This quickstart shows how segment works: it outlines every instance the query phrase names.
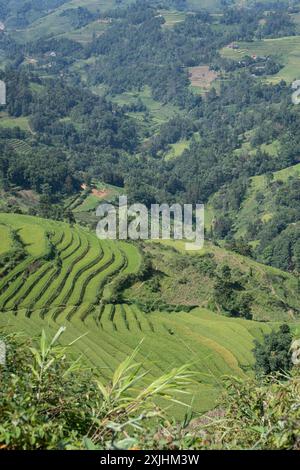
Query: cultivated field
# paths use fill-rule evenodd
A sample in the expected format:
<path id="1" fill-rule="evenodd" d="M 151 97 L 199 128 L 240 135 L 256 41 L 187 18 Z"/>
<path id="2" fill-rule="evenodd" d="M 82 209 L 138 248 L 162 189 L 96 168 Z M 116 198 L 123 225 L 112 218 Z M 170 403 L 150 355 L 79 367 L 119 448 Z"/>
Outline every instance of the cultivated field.
<path id="1" fill-rule="evenodd" d="M 299 79 L 300 61 L 300 36 L 293 36 L 288 37 L 273 39 L 267 39 L 250 42 L 243 42 L 237 43 L 239 47 L 238 49 L 231 49 L 227 47 L 222 49 L 221 54 L 225 57 L 235 60 L 241 60 L 245 55 L 270 56 L 276 57 L 284 66 L 279 73 L 269 78 L 276 83 L 282 79 L 289 82 Z"/>
<path id="2" fill-rule="evenodd" d="M 79 227 L 27 216 L 0 214 L 1 253 L 0 258 L 0 325 L 5 325 L 9 330 L 21 331 L 30 336 L 38 335 L 43 327 L 55 332 L 60 326 L 67 326 L 63 341 L 70 342 L 81 337 L 72 348 L 73 355 L 77 357 L 82 354 L 90 364 L 98 370 L 104 378 L 109 378 L 111 371 L 140 343 L 139 358 L 144 370 L 150 370 L 145 382 L 176 366 L 187 364 L 197 373 L 193 396 L 187 396 L 185 401 L 199 411 L 210 409 L 222 387 L 220 378 L 225 374 L 243 376 L 249 371 L 253 362 L 252 351 L 254 338 L 261 338 L 263 332 L 270 331 L 270 325 L 242 320 L 234 320 L 214 314 L 204 309 L 195 309 L 189 313 L 183 312 L 172 313 L 160 312 L 145 313 L 138 305 L 130 302 L 119 304 L 113 302 L 113 288 L 121 277 L 140 271 L 141 253 L 134 245 L 123 242 L 100 241 L 91 233 Z M 173 413 L 183 414 L 184 409 L 179 405 Z"/>
<path id="3" fill-rule="evenodd" d="M 96 210 L 100 203 L 112 201 L 122 193 L 121 189 L 111 185 L 100 183 L 102 182 L 93 182 L 93 189 L 82 190 L 80 195 L 75 199 L 69 207 L 75 214 L 96 211 Z"/>
<path id="4" fill-rule="evenodd" d="M 181 114 L 183 112 L 178 107 L 171 104 L 164 104 L 152 98 L 151 90 L 147 85 L 142 91 L 130 92 L 125 92 L 119 95 L 113 96 L 111 100 L 120 106 L 136 104 L 139 98 L 147 109 L 149 114 L 147 124 L 147 128 L 154 132 L 159 129 L 159 126 L 163 123 L 171 119 L 177 114 Z M 133 118 L 137 119 L 142 123 L 145 117 L 145 113 L 141 112 L 136 112 L 134 113 L 129 113 Z"/>
<path id="5" fill-rule="evenodd" d="M 61 308 L 67 305 L 77 306 L 85 303 L 87 311 L 99 303 L 103 296 L 103 290 L 111 278 L 138 270 L 140 259 L 139 251 L 130 245 L 113 243 L 109 241 L 100 242 L 95 235 L 77 227 L 72 228 L 65 224 L 59 224 L 32 217 L 4 214 L 0 218 L 2 231 L 5 227 L 11 231 L 12 247 L 11 259 L 6 267 L 5 261 L 1 274 L 0 289 L 0 307 L 2 311 L 26 308 L 30 310 L 57 307 Z M 15 257 L 21 258 L 22 262 L 14 263 Z"/>
<path id="6" fill-rule="evenodd" d="M 199 88 L 201 92 L 205 92 L 209 91 L 213 82 L 218 76 L 218 74 L 212 70 L 210 70 L 209 66 L 198 66 L 196 67 L 190 67 L 189 70 L 189 74 L 192 87 Z"/>
<path id="7" fill-rule="evenodd" d="M 185 20 L 186 14 L 183 12 L 176 11 L 170 10 L 159 10 L 158 14 L 162 16 L 165 20 L 164 28 L 165 27 L 173 27 L 177 24 Z"/>
<path id="8" fill-rule="evenodd" d="M 11 128 L 18 127 L 23 130 L 28 131 L 30 131 L 29 123 L 27 118 L 26 117 L 22 117 L 16 118 L 8 116 L 6 113 L 2 112 L 1 114 L 0 112 L 0 127 L 7 128 Z"/>

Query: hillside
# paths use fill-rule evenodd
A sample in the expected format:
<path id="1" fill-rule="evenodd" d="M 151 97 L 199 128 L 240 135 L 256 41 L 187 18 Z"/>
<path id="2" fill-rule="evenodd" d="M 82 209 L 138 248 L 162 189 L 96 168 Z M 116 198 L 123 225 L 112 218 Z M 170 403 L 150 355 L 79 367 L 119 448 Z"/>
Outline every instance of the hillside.
<path id="1" fill-rule="evenodd" d="M 287 271 L 297 273 L 299 261 L 298 242 L 298 236 L 300 216 L 299 211 L 299 164 L 276 172 L 251 178 L 240 205 L 233 206 L 230 202 L 224 212 L 224 190 L 212 196 L 208 208 L 208 215 L 207 224 L 208 230 L 214 230 L 218 232 L 222 224 L 226 225 L 226 219 L 229 223 L 229 231 L 223 235 L 232 248 L 241 242 L 252 252 L 253 257 L 262 262 Z"/>
<path id="2" fill-rule="evenodd" d="M 156 306 L 161 308 L 165 305 L 182 306 L 189 308 L 198 305 L 202 307 L 212 309 L 216 312 L 222 312 L 222 306 L 215 297 L 215 289 L 224 266 L 228 266 L 231 270 L 232 282 L 237 283 L 235 295 L 250 296 L 251 300 L 249 308 L 254 319 L 260 321 L 298 321 L 300 310 L 300 299 L 298 291 L 298 280 L 297 276 L 258 263 L 252 259 L 206 242 L 205 247 L 199 254 L 186 254 L 183 242 L 163 242 L 163 244 L 147 244 L 144 250 L 150 258 L 155 269 L 151 279 L 135 284 L 130 290 L 125 292 L 125 297 L 134 298 L 136 302 L 151 308 Z"/>
<path id="3" fill-rule="evenodd" d="M 165 259 L 173 252 L 158 245 L 144 248 L 144 254 L 132 244 L 117 242 L 99 241 L 92 233 L 79 227 L 27 216 L 1 214 L 1 278 L 0 282 L 1 302 L 0 323 L 11 331 L 21 331 L 31 336 L 37 336 L 44 327 L 54 333 L 61 325 L 68 327 L 63 339 L 68 343 L 80 337 L 73 347 L 73 356 L 83 354 L 88 363 L 99 370 L 104 378 L 108 378 L 112 370 L 141 342 L 139 357 L 145 370 L 151 370 L 151 378 L 156 377 L 163 371 L 189 363 L 191 370 L 197 370 L 197 384 L 194 389 L 193 409 L 198 412 L 210 409 L 221 390 L 220 378 L 225 374 L 243 377 L 251 372 L 253 340 L 262 338 L 262 334 L 271 330 L 272 324 L 229 318 L 195 305 L 205 305 L 204 299 L 208 299 L 209 282 L 197 298 L 194 285 L 207 280 L 199 268 L 188 267 L 185 271 L 172 271 L 172 283 L 162 284 L 160 295 L 166 307 L 158 309 L 154 306 L 149 312 L 149 304 L 156 300 L 147 288 L 156 280 L 156 270 L 143 288 L 137 284 L 124 294 L 124 299 L 115 300 L 115 288 L 128 274 L 138 276 L 143 257 L 153 251 L 155 269 L 159 268 L 157 258 L 166 266 Z M 264 286 L 252 285 L 262 292 L 256 296 L 256 304 L 269 320 L 281 320 L 292 317 L 281 315 L 274 304 L 273 318 L 268 309 L 276 302 L 277 292 L 272 293 L 268 304 L 263 296 Z M 182 285 L 182 276 L 190 275 L 189 294 L 195 306 L 186 310 L 188 292 L 178 291 L 178 285 Z M 286 293 L 294 281 L 286 275 L 287 280 L 280 288 Z M 215 249 L 218 264 L 225 254 Z M 267 284 L 269 275 L 267 270 L 261 275 Z M 273 289 L 279 289 L 273 275 Z M 171 260 L 176 265 L 177 259 L 175 253 Z M 255 276 L 259 275 L 257 266 L 254 270 Z M 283 275 L 278 272 L 278 284 Z M 174 413 L 182 413 L 180 407 Z M 203 257 L 198 257 L 200 265 Z M 188 397 L 188 404 L 193 398 Z"/>
<path id="4" fill-rule="evenodd" d="M 240 211 L 239 212 L 235 223 L 237 232 L 237 234 L 245 235 L 247 223 L 246 224 L 247 219 L 253 219 L 255 214 L 259 215 L 259 220 L 264 221 L 272 220 L 279 208 L 278 202 L 276 205 L 276 191 L 273 190 L 276 185 L 284 187 L 288 183 L 289 179 L 299 179 L 300 175 L 300 165 L 295 165 L 295 166 L 276 172 L 270 178 L 263 176 L 254 177 L 252 181 Z M 264 199 L 259 201 L 259 194 L 264 194 Z"/>
<path id="5" fill-rule="evenodd" d="M 134 0 L 104 0 L 100 2 L 96 0 L 50 0 L 38 2 L 34 0 L 27 2 L 27 10 L 24 15 L 22 0 L 10 0 L 6 2 L 0 2 L 0 19 L 8 32 L 12 33 L 15 39 L 20 42 L 36 40 L 43 37 L 64 37 L 84 43 L 91 41 L 94 35 L 99 36 L 106 30 L 109 25 L 108 17 L 115 8 L 121 8 L 134 3 Z M 220 0 L 165 0 L 161 2 L 154 0 L 148 0 L 146 4 L 156 7 L 163 7 L 161 14 L 165 17 L 167 25 L 172 27 L 184 18 L 183 13 L 206 11 L 218 15 L 222 14 L 224 3 Z M 253 6 L 254 2 L 250 0 L 238 1 L 232 2 L 239 7 Z M 289 0 L 284 3 L 289 4 Z"/>
<path id="6" fill-rule="evenodd" d="M 227 47 L 221 50 L 221 53 L 223 57 L 238 61 L 242 60 L 246 56 L 256 56 L 260 57 L 265 56 L 274 56 L 282 65 L 281 70 L 276 74 L 268 77 L 269 81 L 276 83 L 284 80 L 290 83 L 298 79 L 300 40 L 300 36 L 293 36 L 289 37 L 259 40 L 251 42 L 237 42 L 237 49 L 231 49 Z"/>

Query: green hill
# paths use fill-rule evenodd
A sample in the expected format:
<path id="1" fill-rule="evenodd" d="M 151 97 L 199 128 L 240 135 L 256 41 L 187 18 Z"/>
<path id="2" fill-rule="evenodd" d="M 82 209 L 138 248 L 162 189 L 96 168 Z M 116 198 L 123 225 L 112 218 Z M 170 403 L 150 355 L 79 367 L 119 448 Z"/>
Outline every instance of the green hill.
<path id="1" fill-rule="evenodd" d="M 83 355 L 90 365 L 97 368 L 106 379 L 111 371 L 140 343 L 139 357 L 145 369 L 150 370 L 149 380 L 174 366 L 189 363 L 191 369 L 197 371 L 197 382 L 194 388 L 195 397 L 187 396 L 187 403 L 193 402 L 194 411 L 203 411 L 212 407 L 221 389 L 221 377 L 225 374 L 243 377 L 251 372 L 253 340 L 261 338 L 263 333 L 271 330 L 272 324 L 228 318 L 203 308 L 191 308 L 186 311 L 185 296 L 176 310 L 169 297 L 165 296 L 166 309 L 148 309 L 146 299 L 151 300 L 151 295 L 137 282 L 115 303 L 113 294 L 115 286 L 128 275 L 137 277 L 143 264 L 141 251 L 133 245 L 123 242 L 99 241 L 94 234 L 79 227 L 28 216 L 0 214 L 1 251 L 0 256 L 0 324 L 10 330 L 23 332 L 31 336 L 39 335 L 43 327 L 53 332 L 63 325 L 67 327 L 64 341 L 70 342 L 80 338 L 73 346 L 73 356 Z M 161 258 L 172 253 L 176 262 L 174 248 L 164 248 L 157 244 L 150 244 L 151 250 L 159 250 Z M 143 300 L 135 294 L 138 289 L 142 294 Z M 183 409 L 179 407 L 173 413 L 182 413 Z M 143 250 L 149 257 L 149 248 Z M 173 270 L 175 279 L 179 274 Z M 155 263 L 154 252 L 151 260 Z M 161 285 L 163 289 L 171 286 Z M 191 283 L 195 282 L 191 274 Z M 175 293 L 176 284 L 172 288 Z"/>
<path id="2" fill-rule="evenodd" d="M 249 220 L 253 220 L 257 215 L 261 221 L 269 221 L 278 210 L 275 199 L 274 188 L 273 189 L 267 176 L 263 175 L 252 178 L 251 183 L 237 218 L 236 225 L 238 235 L 244 235 L 247 229 L 247 224 Z M 283 184 L 287 182 L 289 178 L 300 178 L 300 164 L 296 165 L 274 173 L 272 181 L 275 183 Z M 264 196 L 263 200 L 259 199 L 259 194 L 263 194 Z"/>
<path id="3" fill-rule="evenodd" d="M 78 8 L 85 9 L 86 13 L 97 14 L 105 14 L 117 7 L 124 7 L 134 2 L 134 0 L 103 0 L 100 2 L 97 0 L 55 0 L 48 2 L 47 8 L 42 6 L 37 7 L 35 3 L 29 1 L 25 17 L 20 17 L 23 12 L 22 7 L 22 2 L 14 0 L 8 1 L 8 13 L 5 21 L 6 29 L 13 34 L 16 39 L 21 42 L 35 40 L 42 37 L 59 36 L 63 36 L 84 43 L 91 41 L 93 35 L 99 35 L 105 30 L 108 25 L 105 21 L 100 21 L 96 18 L 88 19 L 85 15 L 83 25 L 82 23 L 82 12 L 79 12 Z M 163 11 L 167 26 L 173 26 L 184 19 L 184 12 L 208 11 L 217 15 L 221 13 L 223 4 L 221 0 L 188 0 L 181 2 L 174 0 L 167 0 L 162 4 L 156 0 L 147 1 L 160 9 L 161 5 L 170 9 Z M 240 6 L 254 4 L 251 0 L 243 2 L 239 1 L 235 2 Z"/>
<path id="4" fill-rule="evenodd" d="M 78 33 L 80 33 L 80 40 L 85 41 L 81 33 L 83 33 L 86 39 L 90 39 L 93 33 L 101 33 L 105 24 L 97 23 L 93 17 L 89 19 L 85 13 L 96 14 L 103 13 L 116 7 L 118 2 L 114 0 L 105 0 L 100 2 L 97 0 L 54 0 L 49 2 L 45 7 L 36 5 L 36 2 L 28 2 L 25 18 L 20 19 L 20 9 L 22 12 L 22 2 L 14 1 L 8 2 L 7 15 L 4 22 L 8 31 L 13 33 L 15 38 L 20 41 L 33 40 L 43 37 L 62 35 L 75 34 L 74 40 L 78 38 Z M 79 11 L 80 8 L 85 10 L 84 20 L 82 26 L 82 11 Z M 132 0 L 125 0 L 121 3 L 125 6 Z"/>
<path id="5" fill-rule="evenodd" d="M 211 197 L 207 209 L 207 230 L 213 230 L 215 236 L 224 239 L 221 243 L 233 247 L 237 243 L 248 244 L 255 259 L 263 263 L 297 275 L 299 262 L 299 250 L 298 246 L 300 217 L 299 206 L 299 185 L 300 165 L 296 164 L 281 170 L 250 178 L 246 183 L 244 193 L 239 204 L 235 204 L 231 198 L 232 194 L 228 188 L 224 188 Z M 218 228 L 227 225 L 227 234 Z"/>
<path id="6" fill-rule="evenodd" d="M 216 301 L 214 294 L 216 282 L 221 271 L 224 266 L 229 266 L 232 273 L 232 281 L 237 283 L 238 287 L 236 293 L 251 296 L 251 311 L 254 319 L 260 321 L 290 321 L 297 320 L 300 312 L 300 301 L 297 276 L 259 263 L 250 258 L 214 245 L 207 241 L 203 250 L 198 254 L 187 254 L 184 250 L 184 242 L 168 242 L 147 244 L 145 250 L 151 258 L 155 271 L 153 277 L 145 282 L 138 282 L 125 292 L 125 298 L 134 299 L 137 303 L 145 305 L 146 299 L 148 308 L 158 307 L 163 309 L 163 305 L 171 305 L 174 309 L 182 307 L 190 308 L 197 305 L 206 308 L 212 309 L 216 312 L 220 312 L 221 308 Z"/>

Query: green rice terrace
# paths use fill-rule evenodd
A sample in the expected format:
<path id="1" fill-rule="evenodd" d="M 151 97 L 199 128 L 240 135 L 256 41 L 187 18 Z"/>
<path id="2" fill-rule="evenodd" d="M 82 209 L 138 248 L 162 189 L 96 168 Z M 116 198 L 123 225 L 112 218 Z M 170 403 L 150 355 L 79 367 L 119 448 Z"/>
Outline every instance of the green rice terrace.
<path id="1" fill-rule="evenodd" d="M 125 280 L 130 278 L 139 290 L 138 275 L 143 265 L 143 250 L 130 243 L 107 241 L 99 241 L 94 234 L 80 227 L 29 216 L 0 214 L 0 326 L 32 336 L 39 335 L 42 329 L 57 331 L 60 326 L 67 326 L 62 340 L 68 344 L 77 339 L 71 348 L 75 357 L 81 355 L 107 379 L 119 363 L 139 345 L 138 359 L 149 373 L 144 381 L 150 380 L 175 367 L 186 364 L 197 373 L 193 396 L 187 395 L 185 399 L 188 404 L 192 404 L 195 411 L 204 411 L 212 407 L 222 387 L 221 378 L 225 375 L 244 376 L 251 373 L 253 340 L 262 338 L 263 333 L 271 331 L 272 324 L 225 317 L 202 307 L 186 309 L 150 310 L 142 308 L 142 303 L 129 298 L 130 288 L 126 292 L 126 301 L 114 296 L 115 286 L 122 283 L 127 287 Z M 185 408 L 175 405 L 175 414 L 182 414 Z"/>
<path id="2" fill-rule="evenodd" d="M 300 59 L 299 61 L 300 40 L 300 36 L 289 36 L 280 38 L 259 40 L 250 42 L 236 42 L 236 49 L 233 49 L 226 47 L 221 50 L 221 55 L 227 58 L 240 61 L 243 57 L 256 55 L 257 56 L 274 56 L 283 65 L 282 69 L 276 74 L 270 77 L 269 76 L 269 81 L 276 83 L 284 80 L 289 83 L 297 79 L 298 79 Z"/>

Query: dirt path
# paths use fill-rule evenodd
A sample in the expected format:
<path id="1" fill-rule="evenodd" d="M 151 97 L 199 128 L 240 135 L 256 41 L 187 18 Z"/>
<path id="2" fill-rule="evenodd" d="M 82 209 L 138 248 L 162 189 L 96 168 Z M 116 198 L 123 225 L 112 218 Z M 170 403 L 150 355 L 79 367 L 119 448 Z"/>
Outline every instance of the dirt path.
<path id="1" fill-rule="evenodd" d="M 105 189 L 106 190 L 101 190 L 93 189 L 92 192 L 92 194 L 100 199 L 102 199 L 108 196 L 109 194 L 109 190 Z"/>

